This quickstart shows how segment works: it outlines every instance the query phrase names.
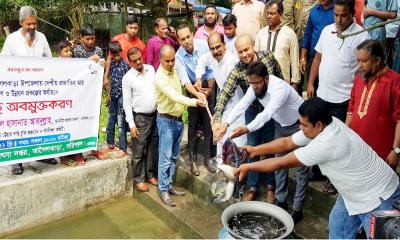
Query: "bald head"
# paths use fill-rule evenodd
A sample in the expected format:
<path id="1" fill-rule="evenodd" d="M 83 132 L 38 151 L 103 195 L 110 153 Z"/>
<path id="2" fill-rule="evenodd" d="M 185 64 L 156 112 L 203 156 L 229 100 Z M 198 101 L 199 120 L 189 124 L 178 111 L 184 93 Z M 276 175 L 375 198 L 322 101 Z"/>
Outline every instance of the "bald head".
<path id="1" fill-rule="evenodd" d="M 219 42 L 224 43 L 224 35 L 222 33 L 216 32 L 214 32 L 210 34 L 208 38 L 208 43 L 210 46 L 210 43 Z"/>
<path id="2" fill-rule="evenodd" d="M 175 54 L 175 50 L 171 45 L 167 44 L 163 46 L 162 46 L 160 50 L 160 59 L 165 55 L 171 54 L 172 52 L 173 56 Z"/>
<path id="3" fill-rule="evenodd" d="M 160 62 L 162 67 L 168 71 L 172 71 L 174 67 L 175 63 L 175 52 L 174 48 L 170 45 L 166 44 L 160 50 Z"/>
<path id="4" fill-rule="evenodd" d="M 248 34 L 243 34 L 239 36 L 238 37 L 235 42 L 235 47 L 237 51 L 240 61 L 244 63 L 244 64 L 248 64 L 254 61 L 256 61 L 256 56 L 254 48 L 254 41 L 252 37 Z"/>
<path id="5" fill-rule="evenodd" d="M 213 57 L 219 62 L 221 61 L 225 54 L 226 50 L 223 34 L 215 32 L 208 37 L 208 43 L 210 51 Z"/>
<path id="6" fill-rule="evenodd" d="M 243 34 L 239 35 L 235 41 L 235 48 L 237 45 L 248 44 L 254 45 L 254 41 L 250 34 L 244 33 L 246 34 Z"/>

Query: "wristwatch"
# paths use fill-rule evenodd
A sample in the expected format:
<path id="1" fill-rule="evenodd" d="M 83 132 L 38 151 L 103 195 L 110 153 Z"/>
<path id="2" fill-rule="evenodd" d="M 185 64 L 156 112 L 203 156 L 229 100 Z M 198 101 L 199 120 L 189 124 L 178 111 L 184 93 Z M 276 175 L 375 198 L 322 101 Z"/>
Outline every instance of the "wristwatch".
<path id="1" fill-rule="evenodd" d="M 398 157 L 399 159 L 400 157 L 400 148 L 398 147 L 394 147 L 393 145 L 392 149 L 396 154 Z"/>

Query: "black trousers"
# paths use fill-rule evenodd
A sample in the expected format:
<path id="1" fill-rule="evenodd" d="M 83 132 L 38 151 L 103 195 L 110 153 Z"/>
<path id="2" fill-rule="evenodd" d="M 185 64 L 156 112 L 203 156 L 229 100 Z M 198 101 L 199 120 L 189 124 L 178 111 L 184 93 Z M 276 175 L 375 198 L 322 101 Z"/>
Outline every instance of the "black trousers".
<path id="1" fill-rule="evenodd" d="M 139 133 L 139 139 L 132 137 L 131 146 L 133 157 L 132 161 L 133 177 L 135 183 L 139 183 L 143 182 L 147 179 L 152 178 L 157 176 L 158 162 L 158 136 L 156 120 L 156 114 L 147 115 L 147 114 L 133 113 L 135 123 Z"/>
<path id="2" fill-rule="evenodd" d="M 207 161 L 211 158 L 212 155 L 211 150 L 213 137 L 212 139 L 212 131 L 209 117 L 206 109 L 198 107 L 188 107 L 188 145 L 189 161 L 191 162 L 196 161 L 195 156 L 194 158 L 196 148 L 198 144 L 197 139 L 197 131 L 201 129 L 203 131 L 204 139 L 204 145 L 202 149 L 204 149 L 204 160 Z"/>
<path id="3" fill-rule="evenodd" d="M 345 122 L 347 114 L 349 104 L 349 100 L 346 101 L 341 103 L 334 103 L 328 102 L 328 106 L 330 111 L 332 115 L 333 116 L 337 118 L 343 122 Z"/>

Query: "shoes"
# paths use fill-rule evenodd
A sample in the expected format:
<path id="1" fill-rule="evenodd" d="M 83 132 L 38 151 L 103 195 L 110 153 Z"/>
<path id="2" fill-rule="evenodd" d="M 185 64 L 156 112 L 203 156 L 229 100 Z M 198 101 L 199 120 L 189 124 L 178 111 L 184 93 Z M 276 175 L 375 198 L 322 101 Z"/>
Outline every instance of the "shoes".
<path id="1" fill-rule="evenodd" d="M 288 209 L 288 204 L 286 201 L 285 203 L 277 201 L 277 206 L 285 210 L 286 212 Z"/>
<path id="2" fill-rule="evenodd" d="M 167 192 L 159 192 L 160 200 L 161 198 L 162 202 L 168 206 L 173 207 L 177 206 L 176 205 L 173 201 L 169 195 L 169 193 Z"/>
<path id="3" fill-rule="evenodd" d="M 258 196 L 258 192 L 256 188 L 254 187 L 250 187 L 245 193 L 243 197 L 243 200 L 246 201 L 252 201 L 256 200 Z"/>
<path id="4" fill-rule="evenodd" d="M 204 164 L 209 172 L 211 173 L 215 173 L 216 171 L 216 170 L 212 165 L 210 160 L 206 160 L 205 159 Z"/>
<path id="5" fill-rule="evenodd" d="M 275 202 L 275 188 L 273 186 L 269 185 L 266 188 L 266 202 L 269 203 L 274 204 Z"/>
<path id="6" fill-rule="evenodd" d="M 22 163 L 17 163 L 19 164 L 13 164 L 12 167 L 12 174 L 15 175 L 21 175 L 23 173 L 24 169 L 22 165 Z"/>
<path id="7" fill-rule="evenodd" d="M 301 209 L 300 211 L 292 210 L 291 214 L 290 214 L 294 222 L 294 224 L 296 224 L 302 220 L 304 217 L 303 212 Z"/>
<path id="8" fill-rule="evenodd" d="M 85 159 L 81 153 L 77 154 L 74 154 L 73 157 L 77 164 L 78 165 L 84 165 L 86 163 L 85 160 Z"/>
<path id="9" fill-rule="evenodd" d="M 336 195 L 338 193 L 336 189 L 332 183 L 328 180 L 323 190 L 321 191 L 328 195 Z"/>
<path id="10" fill-rule="evenodd" d="M 200 174 L 198 167 L 197 167 L 195 162 L 192 162 L 190 165 L 190 172 L 195 176 L 199 176 Z"/>
<path id="11" fill-rule="evenodd" d="M 149 190 L 149 189 L 145 183 L 141 182 L 142 183 L 137 183 L 136 186 L 137 190 L 141 191 L 142 192 L 148 192 Z"/>
<path id="12" fill-rule="evenodd" d="M 39 162 L 46 163 L 47 164 L 54 165 L 58 164 L 57 160 L 53 158 L 51 158 L 49 159 L 39 160 Z"/>
<path id="13" fill-rule="evenodd" d="M 169 194 L 177 196 L 185 196 L 185 192 L 181 191 L 183 192 L 178 191 L 173 187 L 171 186 L 168 191 L 169 193 Z"/>
<path id="14" fill-rule="evenodd" d="M 153 177 L 154 178 L 150 178 L 146 180 L 146 181 L 155 186 L 159 185 L 158 184 L 158 179 Z"/>

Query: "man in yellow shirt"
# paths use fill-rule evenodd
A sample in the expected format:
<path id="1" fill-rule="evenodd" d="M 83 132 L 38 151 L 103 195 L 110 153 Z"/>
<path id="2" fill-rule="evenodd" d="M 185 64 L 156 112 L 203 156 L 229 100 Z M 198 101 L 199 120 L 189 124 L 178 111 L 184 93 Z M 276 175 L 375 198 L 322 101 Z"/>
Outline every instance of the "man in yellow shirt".
<path id="1" fill-rule="evenodd" d="M 196 107 L 195 106 L 205 107 L 207 103 L 204 99 L 189 98 L 183 95 L 182 90 L 181 83 L 175 69 L 175 51 L 173 47 L 169 45 L 164 45 L 160 50 L 160 62 L 161 64 L 156 73 L 155 80 L 156 89 L 157 107 L 158 114 L 157 117 L 157 125 L 159 137 L 159 155 L 158 172 L 159 182 L 158 186 L 161 200 L 168 206 L 173 207 L 176 205 L 169 195 L 184 196 L 186 193 L 177 191 L 172 185 L 174 172 L 175 172 L 177 158 L 180 150 L 180 143 L 183 132 L 183 127 L 182 116 L 186 106 Z"/>

